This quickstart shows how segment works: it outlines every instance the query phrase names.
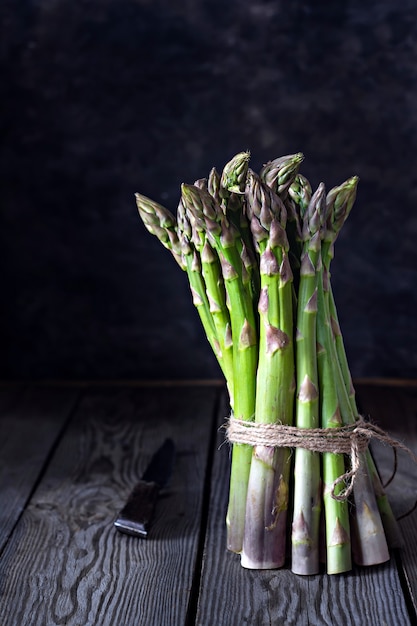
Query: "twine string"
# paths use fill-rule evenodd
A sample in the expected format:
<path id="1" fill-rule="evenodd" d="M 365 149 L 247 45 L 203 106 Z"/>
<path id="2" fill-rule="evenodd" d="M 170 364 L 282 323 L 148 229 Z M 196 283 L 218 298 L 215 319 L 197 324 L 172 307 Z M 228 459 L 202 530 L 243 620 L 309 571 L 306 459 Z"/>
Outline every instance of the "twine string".
<path id="1" fill-rule="evenodd" d="M 371 439 L 375 439 L 393 448 L 395 455 L 397 450 L 404 450 L 417 465 L 417 456 L 405 445 L 374 424 L 366 421 L 361 416 L 352 424 L 340 427 L 320 428 L 301 428 L 277 423 L 269 424 L 240 420 L 231 415 L 226 424 L 226 438 L 229 443 L 246 444 L 253 446 L 262 446 L 282 448 L 295 448 L 299 447 L 314 452 L 324 453 L 345 454 L 350 456 L 350 469 L 333 481 L 330 490 L 332 498 L 339 501 L 345 501 L 352 492 L 355 481 L 361 465 L 361 454 L 367 450 Z M 336 487 L 343 482 L 347 486 L 336 495 Z"/>

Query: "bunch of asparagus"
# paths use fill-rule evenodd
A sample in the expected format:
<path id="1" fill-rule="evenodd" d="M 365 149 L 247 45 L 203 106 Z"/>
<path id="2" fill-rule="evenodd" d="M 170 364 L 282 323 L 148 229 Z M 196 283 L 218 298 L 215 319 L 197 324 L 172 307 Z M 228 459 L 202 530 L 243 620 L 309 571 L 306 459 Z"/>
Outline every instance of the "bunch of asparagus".
<path id="1" fill-rule="evenodd" d="M 353 177 L 326 193 L 323 182 L 313 194 L 309 180 L 298 171 L 304 156 L 300 153 L 281 157 L 266 164 L 258 175 L 249 168 L 249 152 L 241 152 L 228 162 L 220 175 L 214 167 L 207 178 L 198 180 L 192 185 L 183 184 L 176 216 L 154 201 L 136 193 L 138 211 L 148 231 L 157 236 L 187 274 L 193 299 L 209 342 L 225 377 L 233 417 L 248 423 L 294 425 L 300 429 L 327 429 L 355 423 L 359 416 L 331 286 L 330 271 L 335 242 L 355 200 L 358 178 Z M 389 560 L 388 544 L 398 545 L 397 526 L 370 453 L 363 451 L 350 498 L 345 497 L 347 485 L 342 478 L 349 470 L 349 456 L 337 453 L 263 445 L 233 444 L 227 519 L 227 548 L 240 554 L 243 567 L 255 569 L 279 568 L 285 564 L 289 543 L 291 547 L 291 569 L 298 574 L 317 574 L 323 560 L 329 574 L 350 571 L 353 561 L 367 566 Z"/>

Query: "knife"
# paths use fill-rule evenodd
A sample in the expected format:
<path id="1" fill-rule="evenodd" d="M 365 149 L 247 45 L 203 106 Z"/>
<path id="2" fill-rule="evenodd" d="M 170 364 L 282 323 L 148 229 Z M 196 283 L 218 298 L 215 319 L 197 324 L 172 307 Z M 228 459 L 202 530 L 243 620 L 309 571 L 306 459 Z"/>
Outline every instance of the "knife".
<path id="1" fill-rule="evenodd" d="M 118 531 L 127 534 L 143 538 L 148 538 L 149 529 L 160 490 L 166 485 L 172 472 L 175 454 L 175 447 L 173 441 L 168 437 L 152 457 L 141 479 L 134 487 L 125 505 L 119 514 L 114 524 Z"/>

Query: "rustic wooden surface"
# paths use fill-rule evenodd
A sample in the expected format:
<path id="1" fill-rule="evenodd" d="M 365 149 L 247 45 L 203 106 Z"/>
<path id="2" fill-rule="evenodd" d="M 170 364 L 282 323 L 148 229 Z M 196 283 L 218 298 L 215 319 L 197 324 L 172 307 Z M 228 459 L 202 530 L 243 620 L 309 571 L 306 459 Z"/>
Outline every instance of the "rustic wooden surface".
<path id="1" fill-rule="evenodd" d="M 386 565 L 370 568 L 359 568 L 343 576 L 296 576 L 287 569 L 258 573 L 241 568 L 238 556 L 226 552 L 224 519 L 227 502 L 229 451 L 219 426 L 228 410 L 221 385 L 202 382 L 195 384 L 136 385 L 119 383 L 114 385 L 4 386 L 0 390 L 0 626 L 159 626 L 266 625 L 409 626 L 417 623 L 417 510 L 400 520 L 405 545 Z M 177 453 L 172 480 L 159 500 L 150 536 L 146 541 L 119 534 L 112 523 L 154 451 L 168 435 L 176 441 Z M 395 384 L 361 382 L 357 387 L 362 412 L 417 451 L 417 384 Z M 417 468 L 401 453 L 396 477 L 387 490 L 397 517 L 412 509 L 417 498 Z M 388 477 L 393 461 L 392 450 L 377 444 L 373 451 L 382 475 Z"/>

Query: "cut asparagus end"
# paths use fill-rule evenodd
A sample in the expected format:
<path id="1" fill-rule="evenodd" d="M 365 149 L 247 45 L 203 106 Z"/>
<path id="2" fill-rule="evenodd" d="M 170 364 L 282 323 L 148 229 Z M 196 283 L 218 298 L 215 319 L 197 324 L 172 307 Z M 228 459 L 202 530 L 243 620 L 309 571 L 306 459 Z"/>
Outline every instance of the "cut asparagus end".
<path id="1" fill-rule="evenodd" d="M 273 448 L 262 446 L 256 446 L 252 460 L 248 490 L 243 547 L 241 557 L 241 565 L 248 569 L 276 569 L 284 566 L 286 553 L 285 546 L 286 526 L 289 491 L 288 483 L 276 462 L 277 453 Z M 284 456 L 280 454 L 280 461 L 285 464 L 280 468 L 285 471 L 285 465 L 288 461 L 289 451 Z"/>

